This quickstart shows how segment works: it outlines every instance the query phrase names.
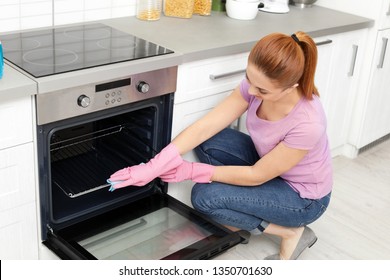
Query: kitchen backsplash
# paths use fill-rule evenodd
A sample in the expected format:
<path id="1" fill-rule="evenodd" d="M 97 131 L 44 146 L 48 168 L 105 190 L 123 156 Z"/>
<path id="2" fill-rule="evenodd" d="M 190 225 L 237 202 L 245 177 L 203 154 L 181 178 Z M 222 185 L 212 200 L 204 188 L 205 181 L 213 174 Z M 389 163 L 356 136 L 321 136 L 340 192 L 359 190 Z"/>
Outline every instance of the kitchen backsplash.
<path id="1" fill-rule="evenodd" d="M 41 27 L 89 21 L 135 15 L 136 0 L 0 0 L 0 32 L 13 31 Z"/>

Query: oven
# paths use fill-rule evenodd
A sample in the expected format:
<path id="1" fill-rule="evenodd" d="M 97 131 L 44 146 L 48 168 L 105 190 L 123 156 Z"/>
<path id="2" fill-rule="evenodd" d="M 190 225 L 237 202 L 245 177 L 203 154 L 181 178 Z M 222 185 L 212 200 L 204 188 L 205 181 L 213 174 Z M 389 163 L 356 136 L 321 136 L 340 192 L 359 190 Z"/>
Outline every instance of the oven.
<path id="1" fill-rule="evenodd" d="M 176 88 L 177 66 L 164 68 L 112 78 L 76 86 L 71 86 L 36 95 L 37 133 L 37 147 L 41 236 L 42 242 L 58 256 L 65 259 L 209 259 L 242 242 L 239 235 L 214 222 L 178 200 L 168 195 L 168 185 L 157 178 L 143 187 L 129 186 L 110 193 L 107 179 L 112 173 L 124 167 L 143 163 L 148 161 L 170 142 L 174 95 Z M 72 27 L 75 34 L 83 34 L 84 50 L 90 48 L 89 53 L 78 53 L 75 49 L 64 51 L 64 45 L 80 47 L 71 40 L 66 39 L 59 52 L 53 51 L 54 57 L 46 58 L 46 52 L 40 52 L 38 58 L 32 59 L 30 49 L 18 57 L 29 60 L 18 63 L 15 59 L 14 36 L 1 38 L 5 48 L 5 57 L 11 64 L 25 72 L 37 81 L 39 88 L 40 78 L 76 70 L 131 60 L 172 53 L 171 51 L 156 45 L 146 43 L 141 39 L 131 37 L 130 44 L 128 36 L 110 28 L 108 32 L 116 40 L 109 42 L 98 41 L 98 48 L 123 44 L 127 55 L 127 49 L 139 46 L 151 53 L 139 55 L 139 50 L 131 50 L 133 58 L 117 58 L 121 53 L 117 47 L 110 51 L 110 63 L 101 53 L 96 59 L 97 63 L 91 64 L 88 59 L 95 47 L 91 47 L 91 38 L 101 34 L 107 27 L 100 25 Z M 39 31 L 39 38 L 45 32 L 51 34 L 51 42 L 61 42 L 65 38 L 56 36 L 65 30 L 53 29 L 49 31 Z M 16 37 L 27 38 L 25 45 L 38 46 L 37 40 L 31 32 Z M 68 62 L 73 59 L 77 65 L 70 69 Z M 60 61 L 58 67 L 50 65 L 54 61 Z"/>

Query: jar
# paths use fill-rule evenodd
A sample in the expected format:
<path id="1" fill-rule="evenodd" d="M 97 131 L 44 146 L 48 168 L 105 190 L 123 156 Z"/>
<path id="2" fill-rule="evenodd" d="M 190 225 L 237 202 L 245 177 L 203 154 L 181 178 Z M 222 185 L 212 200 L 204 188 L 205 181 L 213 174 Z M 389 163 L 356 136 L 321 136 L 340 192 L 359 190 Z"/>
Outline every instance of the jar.
<path id="1" fill-rule="evenodd" d="M 164 0 L 164 15 L 173 17 L 186 18 L 191 18 L 193 13 L 194 4 L 194 0 Z"/>
<path id="2" fill-rule="evenodd" d="M 212 0 L 195 0 L 194 3 L 194 8 L 193 12 L 194 14 L 205 15 L 210 15 L 211 13 Z"/>
<path id="3" fill-rule="evenodd" d="M 226 0 L 213 0 L 212 3 L 212 10 L 215 11 L 226 11 L 225 7 L 226 3 Z"/>
<path id="4" fill-rule="evenodd" d="M 162 0 L 137 0 L 136 12 L 136 16 L 138 19 L 151 21 L 160 19 L 161 15 Z"/>

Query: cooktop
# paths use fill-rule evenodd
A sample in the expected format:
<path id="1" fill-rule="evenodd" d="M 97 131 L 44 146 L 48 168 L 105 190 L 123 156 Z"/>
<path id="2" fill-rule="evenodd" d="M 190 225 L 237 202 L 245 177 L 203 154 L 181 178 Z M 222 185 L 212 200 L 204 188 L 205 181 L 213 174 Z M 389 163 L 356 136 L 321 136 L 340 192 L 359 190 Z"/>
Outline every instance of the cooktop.
<path id="1" fill-rule="evenodd" d="M 4 58 L 11 63 L 22 69 L 36 78 L 109 64 L 145 58 L 173 53 L 173 51 L 145 40 L 100 23 L 94 24 L 87 24 L 68 27 L 54 27 L 50 29 L 35 31 L 29 31 L 4 35 L 0 35 L 0 40 L 3 44 Z"/>

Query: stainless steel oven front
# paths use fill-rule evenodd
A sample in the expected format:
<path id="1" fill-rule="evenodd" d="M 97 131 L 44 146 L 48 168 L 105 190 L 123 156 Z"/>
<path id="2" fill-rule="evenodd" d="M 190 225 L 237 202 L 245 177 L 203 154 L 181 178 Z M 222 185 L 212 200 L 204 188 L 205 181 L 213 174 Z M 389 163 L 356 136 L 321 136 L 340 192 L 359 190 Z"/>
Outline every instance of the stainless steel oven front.
<path id="1" fill-rule="evenodd" d="M 177 66 L 120 78 L 46 94 L 37 94 L 37 128 L 41 229 L 43 243 L 60 257 L 66 259 L 209 259 L 241 242 L 240 236 L 215 223 L 167 194 L 167 185 L 157 178 L 146 186 L 140 187 L 131 186 L 109 193 L 106 180 L 113 172 L 124 167 L 148 161 L 170 141 L 174 94 L 176 88 Z"/>

